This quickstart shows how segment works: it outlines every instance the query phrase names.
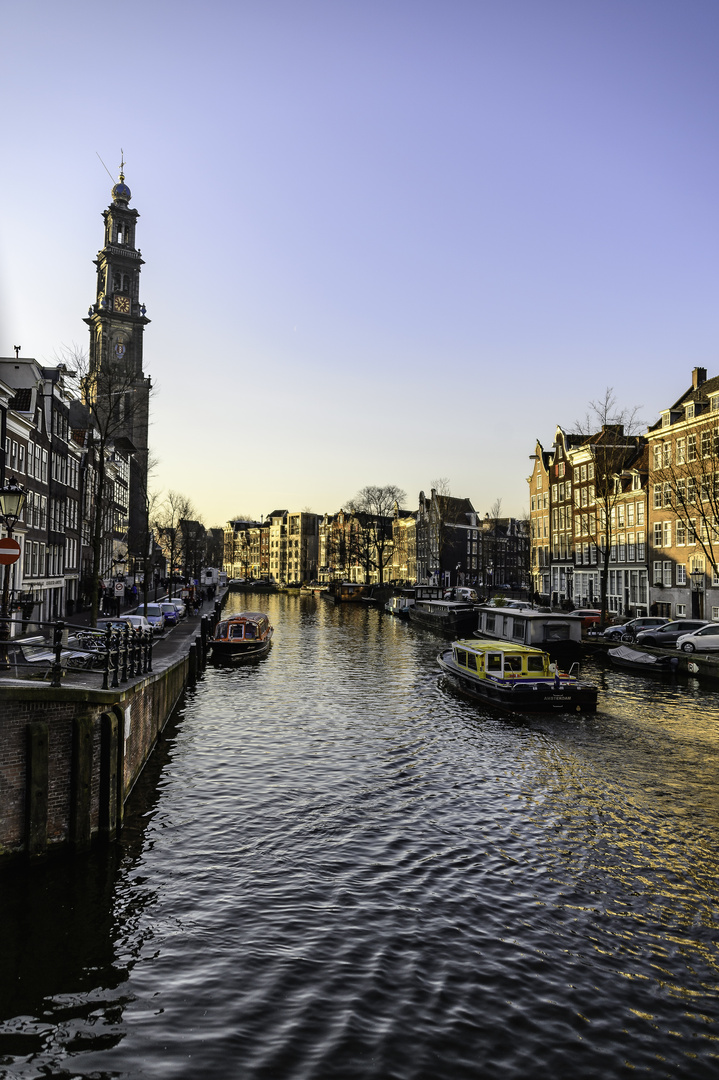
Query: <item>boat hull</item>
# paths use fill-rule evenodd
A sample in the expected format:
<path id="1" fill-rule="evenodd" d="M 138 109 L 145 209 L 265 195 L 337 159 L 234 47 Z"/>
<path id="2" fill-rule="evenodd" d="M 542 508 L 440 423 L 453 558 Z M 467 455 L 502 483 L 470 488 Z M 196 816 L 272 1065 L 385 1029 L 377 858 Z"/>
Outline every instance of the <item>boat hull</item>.
<path id="1" fill-rule="evenodd" d="M 225 641 L 215 641 L 211 642 L 212 650 L 211 659 L 214 664 L 235 664 L 250 663 L 260 659 L 269 653 L 271 646 L 271 638 L 261 642 L 241 645 Z"/>
<path id="2" fill-rule="evenodd" d="M 451 649 L 437 657 L 438 664 L 443 672 L 460 691 L 473 699 L 507 711 L 537 713 L 560 712 L 577 712 L 592 713 L 596 711 L 597 699 L 597 688 L 591 684 L 575 681 L 571 683 L 550 679 L 508 681 L 490 678 L 475 678 L 468 672 L 461 669 L 454 662 Z"/>
<path id="3" fill-rule="evenodd" d="M 679 667 L 679 658 L 675 656 L 657 656 L 639 651 L 625 646 L 620 646 L 607 652 L 612 664 L 625 670 L 630 670 L 641 674 L 658 675 L 674 675 Z"/>

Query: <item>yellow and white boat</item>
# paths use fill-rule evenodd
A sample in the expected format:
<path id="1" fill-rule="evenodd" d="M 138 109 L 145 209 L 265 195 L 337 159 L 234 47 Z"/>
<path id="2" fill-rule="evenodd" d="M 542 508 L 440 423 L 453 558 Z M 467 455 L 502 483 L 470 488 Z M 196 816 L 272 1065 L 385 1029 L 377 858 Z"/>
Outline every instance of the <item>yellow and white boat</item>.
<path id="1" fill-rule="evenodd" d="M 454 641 L 450 648 L 437 657 L 440 668 L 461 691 L 474 698 L 495 706 L 515 711 L 538 712 L 561 711 L 596 712 L 598 689 L 594 684 L 579 679 L 576 674 L 562 672 L 552 663 L 548 654 L 538 649 L 514 643 L 485 639 L 465 639 Z"/>

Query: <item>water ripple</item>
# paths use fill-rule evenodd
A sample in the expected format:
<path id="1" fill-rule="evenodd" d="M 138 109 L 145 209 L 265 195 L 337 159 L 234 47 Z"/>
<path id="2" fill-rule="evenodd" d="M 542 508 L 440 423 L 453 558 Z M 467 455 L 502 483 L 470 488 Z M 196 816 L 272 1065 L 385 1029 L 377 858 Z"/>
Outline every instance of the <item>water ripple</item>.
<path id="1" fill-rule="evenodd" d="M 456 696 L 436 675 L 437 640 L 373 611 L 288 595 L 254 597 L 269 610 L 277 633 L 271 654 L 254 668 L 211 670 L 191 694 L 134 794 L 121 847 L 61 870 L 48 865 L 3 897 L 3 916 L 13 944 L 3 960 L 6 992 L 0 1024 L 0 1077 L 240 1077 L 247 1080 L 523 1080 L 536 1077 L 714 1077 L 719 1069 L 719 994 L 716 773 L 719 760 L 719 700 L 693 683 L 652 684 L 597 667 L 589 673 L 603 685 L 600 711 L 593 717 L 499 717 Z"/>

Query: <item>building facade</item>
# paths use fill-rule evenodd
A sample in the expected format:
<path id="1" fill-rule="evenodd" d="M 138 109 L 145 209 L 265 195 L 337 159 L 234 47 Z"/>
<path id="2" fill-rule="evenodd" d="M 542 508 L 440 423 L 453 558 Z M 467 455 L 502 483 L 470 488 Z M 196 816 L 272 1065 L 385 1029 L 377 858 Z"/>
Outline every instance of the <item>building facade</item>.
<path id="1" fill-rule="evenodd" d="M 685 616 L 719 621 L 719 376 L 708 379 L 706 369 L 698 367 L 693 370 L 691 385 L 673 404 L 661 412 L 660 418 L 648 431 L 649 453 L 649 516 L 651 609 L 657 614 L 673 618 Z"/>

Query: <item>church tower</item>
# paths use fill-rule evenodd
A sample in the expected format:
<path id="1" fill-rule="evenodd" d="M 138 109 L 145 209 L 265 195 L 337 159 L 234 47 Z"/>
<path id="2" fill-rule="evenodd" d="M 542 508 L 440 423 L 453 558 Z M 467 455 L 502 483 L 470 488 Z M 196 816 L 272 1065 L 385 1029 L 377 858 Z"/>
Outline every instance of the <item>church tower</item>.
<path id="1" fill-rule="evenodd" d="M 146 309 L 140 300 L 140 274 L 143 260 L 136 243 L 137 210 L 130 208 L 131 191 L 124 181 L 123 161 L 118 181 L 112 188 L 112 203 L 103 213 L 105 225 L 104 245 L 93 262 L 97 269 L 96 298 L 85 319 L 90 331 L 89 362 L 90 377 L 97 376 L 98 395 L 104 387 L 113 386 L 113 398 L 121 397 L 121 404 L 110 402 L 109 407 L 118 410 L 117 442 L 121 437 L 124 449 L 131 450 L 130 473 L 128 549 L 134 555 L 142 553 L 147 526 L 147 482 L 150 379 L 143 373 L 143 333 L 147 324 Z"/>

